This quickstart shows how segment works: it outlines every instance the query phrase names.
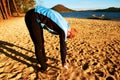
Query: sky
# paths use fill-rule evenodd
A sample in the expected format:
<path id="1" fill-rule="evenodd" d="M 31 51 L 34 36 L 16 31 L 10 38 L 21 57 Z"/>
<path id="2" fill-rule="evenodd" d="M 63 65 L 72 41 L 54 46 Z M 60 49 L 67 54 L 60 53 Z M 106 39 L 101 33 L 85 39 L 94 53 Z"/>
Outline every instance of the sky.
<path id="1" fill-rule="evenodd" d="M 58 4 L 61 4 L 71 9 L 76 10 L 90 10 L 99 9 L 103 9 L 111 7 L 119 7 L 120 9 L 120 0 L 36 0 L 37 5 L 41 5 L 45 7 L 49 8 L 53 7 Z"/>

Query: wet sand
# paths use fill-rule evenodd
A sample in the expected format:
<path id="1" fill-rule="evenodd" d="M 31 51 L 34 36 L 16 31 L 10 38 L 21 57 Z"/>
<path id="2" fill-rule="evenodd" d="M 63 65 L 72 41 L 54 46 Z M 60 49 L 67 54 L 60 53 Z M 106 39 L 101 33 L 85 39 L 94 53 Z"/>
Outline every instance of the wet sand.
<path id="1" fill-rule="evenodd" d="M 66 43 L 67 43 L 67 64 L 69 68 L 69 70 L 63 70 L 61 66 L 59 42 L 59 38 L 57 35 L 53 35 L 44 30 L 45 47 L 45 51 L 48 59 L 47 63 L 49 67 L 45 73 L 40 72 L 39 69 L 40 65 L 36 65 L 36 58 L 34 52 L 34 47 L 29 35 L 29 33 L 27 29 L 24 21 L 24 17 L 14 17 L 16 18 L 11 18 L 8 20 L 0 20 L 0 80 L 119 80 L 120 78 L 120 21 L 102 20 L 83 19 L 69 18 L 65 18 L 70 24 L 71 27 L 76 28 L 78 32 L 76 36 L 72 39 L 68 39 Z"/>

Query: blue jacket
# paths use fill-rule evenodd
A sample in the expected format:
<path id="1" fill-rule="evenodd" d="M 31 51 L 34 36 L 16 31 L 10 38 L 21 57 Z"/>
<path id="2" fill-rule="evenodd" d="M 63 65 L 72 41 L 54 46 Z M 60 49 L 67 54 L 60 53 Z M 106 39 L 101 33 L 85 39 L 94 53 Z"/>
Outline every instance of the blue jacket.
<path id="1" fill-rule="evenodd" d="M 67 21 L 57 12 L 51 9 L 40 6 L 36 6 L 35 8 L 35 12 L 43 15 L 48 17 L 49 18 L 54 22 L 64 31 L 65 35 L 65 41 L 67 38 L 67 32 L 69 28 L 69 25 Z M 48 28 L 48 31 L 52 33 L 53 31 L 52 30 Z M 44 27 L 44 24 L 41 24 L 42 27 Z M 36 21 L 41 22 L 39 20 Z"/>

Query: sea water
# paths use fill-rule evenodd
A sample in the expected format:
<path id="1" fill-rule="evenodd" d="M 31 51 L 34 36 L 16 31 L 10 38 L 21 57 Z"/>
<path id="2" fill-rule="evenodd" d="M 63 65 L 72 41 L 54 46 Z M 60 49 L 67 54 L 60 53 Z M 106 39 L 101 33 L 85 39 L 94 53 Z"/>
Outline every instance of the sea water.
<path id="1" fill-rule="evenodd" d="M 59 13 L 64 17 L 68 17 L 79 18 L 89 18 L 93 16 L 94 15 L 99 17 L 103 15 L 105 16 L 103 17 L 105 17 L 112 20 L 119 20 L 120 22 L 120 12 L 61 12 L 63 13 Z"/>

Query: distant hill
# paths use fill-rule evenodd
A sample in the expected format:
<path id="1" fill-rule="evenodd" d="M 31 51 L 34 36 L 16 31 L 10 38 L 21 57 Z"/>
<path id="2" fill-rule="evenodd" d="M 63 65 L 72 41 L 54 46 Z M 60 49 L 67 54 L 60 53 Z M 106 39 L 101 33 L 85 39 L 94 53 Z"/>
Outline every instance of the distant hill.
<path id="1" fill-rule="evenodd" d="M 75 10 L 70 9 L 60 4 L 58 5 L 57 5 L 51 8 L 52 9 L 58 12 L 74 12 Z"/>
<path id="2" fill-rule="evenodd" d="M 108 7 L 110 8 L 103 9 L 91 10 L 85 10 L 87 11 L 81 10 L 80 12 L 92 11 L 95 12 L 120 12 L 120 8 L 112 7 Z M 76 10 L 73 10 L 66 7 L 60 4 L 57 5 L 51 8 L 52 9 L 58 12 L 76 12 Z"/>
<path id="3" fill-rule="evenodd" d="M 120 8 L 112 7 L 105 9 L 100 9 L 94 11 L 96 12 L 120 12 Z"/>

